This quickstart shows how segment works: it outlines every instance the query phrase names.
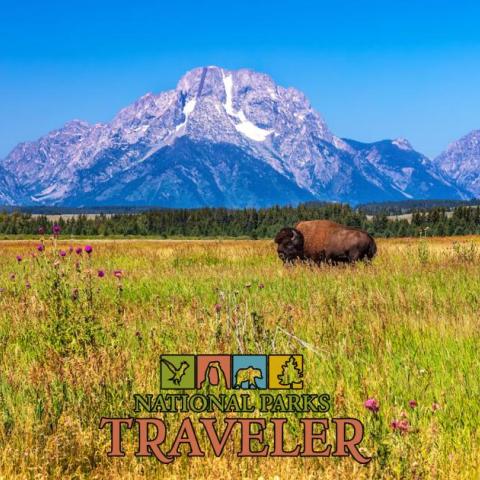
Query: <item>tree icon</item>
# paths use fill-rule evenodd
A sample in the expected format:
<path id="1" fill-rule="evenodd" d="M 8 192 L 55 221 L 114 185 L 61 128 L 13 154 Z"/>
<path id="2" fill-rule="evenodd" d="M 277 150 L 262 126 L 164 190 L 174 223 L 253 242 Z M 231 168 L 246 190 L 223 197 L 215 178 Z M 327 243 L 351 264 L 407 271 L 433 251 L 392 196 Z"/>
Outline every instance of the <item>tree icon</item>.
<path id="1" fill-rule="evenodd" d="M 301 384 L 296 388 L 302 388 L 303 384 L 303 372 L 298 366 L 297 361 L 292 354 L 287 361 L 282 365 L 282 372 L 277 377 L 279 381 L 280 385 L 287 387 L 291 389 L 295 388 L 294 384 Z"/>

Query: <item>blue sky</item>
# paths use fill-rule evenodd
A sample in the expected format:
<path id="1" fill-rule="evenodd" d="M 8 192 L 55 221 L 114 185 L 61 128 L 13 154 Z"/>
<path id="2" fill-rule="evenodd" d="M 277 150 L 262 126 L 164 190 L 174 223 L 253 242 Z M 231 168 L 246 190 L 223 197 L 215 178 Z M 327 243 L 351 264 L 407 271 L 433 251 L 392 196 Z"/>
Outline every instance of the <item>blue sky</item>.
<path id="1" fill-rule="evenodd" d="M 203 65 L 217 65 L 229 68 L 249 67 L 269 74 L 281 85 L 294 86 L 305 92 L 312 104 L 324 117 L 335 134 L 365 142 L 402 136 L 409 139 L 415 148 L 431 156 L 438 154 L 448 143 L 480 126 L 480 2 L 432 0 L 416 1 L 292 1 L 192 2 L 96 1 L 84 0 L 80 2 L 3 2 L 0 13 L 0 157 L 4 157 L 18 141 L 32 140 L 74 118 L 95 122 L 110 120 L 117 111 L 148 91 L 158 92 L 175 86 L 179 78 L 186 70 Z"/>

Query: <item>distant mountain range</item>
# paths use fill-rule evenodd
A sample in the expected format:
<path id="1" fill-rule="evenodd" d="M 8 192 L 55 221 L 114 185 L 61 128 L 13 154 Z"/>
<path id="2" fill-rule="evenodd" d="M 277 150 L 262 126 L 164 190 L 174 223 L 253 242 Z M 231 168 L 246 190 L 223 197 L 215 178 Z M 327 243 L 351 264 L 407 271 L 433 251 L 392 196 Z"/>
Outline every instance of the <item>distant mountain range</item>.
<path id="1" fill-rule="evenodd" d="M 35 141 L 18 144 L 0 164 L 0 204 L 6 205 L 125 206 L 198 207 L 204 206 L 261 207 L 276 204 L 294 204 L 314 200 L 347 202 L 352 204 L 410 199 L 465 199 L 480 195 L 480 131 L 473 132 L 450 146 L 448 150 L 433 161 L 415 151 L 405 138 L 367 143 L 336 137 L 300 91 L 279 86 L 267 75 L 244 69 L 232 71 L 213 66 L 194 69 L 183 76 L 175 89 L 157 94 L 147 94 L 119 112 L 110 123 L 92 125 L 77 119 Z"/>

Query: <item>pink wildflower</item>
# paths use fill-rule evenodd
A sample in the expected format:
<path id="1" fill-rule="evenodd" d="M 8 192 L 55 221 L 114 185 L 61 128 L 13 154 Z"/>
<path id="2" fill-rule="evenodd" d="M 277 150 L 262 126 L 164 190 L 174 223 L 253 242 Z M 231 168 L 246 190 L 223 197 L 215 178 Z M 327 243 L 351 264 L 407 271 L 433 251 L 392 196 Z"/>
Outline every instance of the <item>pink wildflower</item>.
<path id="1" fill-rule="evenodd" d="M 374 413 L 377 413 L 379 410 L 380 406 L 378 401 L 374 398 L 368 398 L 364 403 L 364 407 Z"/>

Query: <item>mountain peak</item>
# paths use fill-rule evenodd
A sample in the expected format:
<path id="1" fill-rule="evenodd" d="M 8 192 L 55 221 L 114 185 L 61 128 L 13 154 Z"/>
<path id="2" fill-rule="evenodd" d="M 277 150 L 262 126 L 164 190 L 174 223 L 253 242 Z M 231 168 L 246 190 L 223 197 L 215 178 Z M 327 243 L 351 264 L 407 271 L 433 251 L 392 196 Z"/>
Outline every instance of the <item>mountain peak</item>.
<path id="1" fill-rule="evenodd" d="M 478 198 L 480 197 L 480 130 L 473 130 L 458 140 L 450 144 L 445 151 L 436 158 L 434 162 L 444 173 L 452 178 L 472 195 Z"/>
<path id="2" fill-rule="evenodd" d="M 79 119 L 72 119 L 74 120 L 67 121 L 64 125 L 64 127 L 89 127 L 90 125 L 89 123 L 83 120 Z"/>
<path id="3" fill-rule="evenodd" d="M 412 146 L 408 140 L 402 137 L 398 137 L 392 141 L 392 144 L 396 145 L 399 148 L 403 150 L 414 150 Z"/>
<path id="4" fill-rule="evenodd" d="M 480 145 L 480 129 L 476 130 L 473 130 L 459 139 L 451 143 L 447 148 L 447 150 L 458 148 L 466 148 L 464 147 L 471 148 L 475 149 L 476 147 Z"/>

